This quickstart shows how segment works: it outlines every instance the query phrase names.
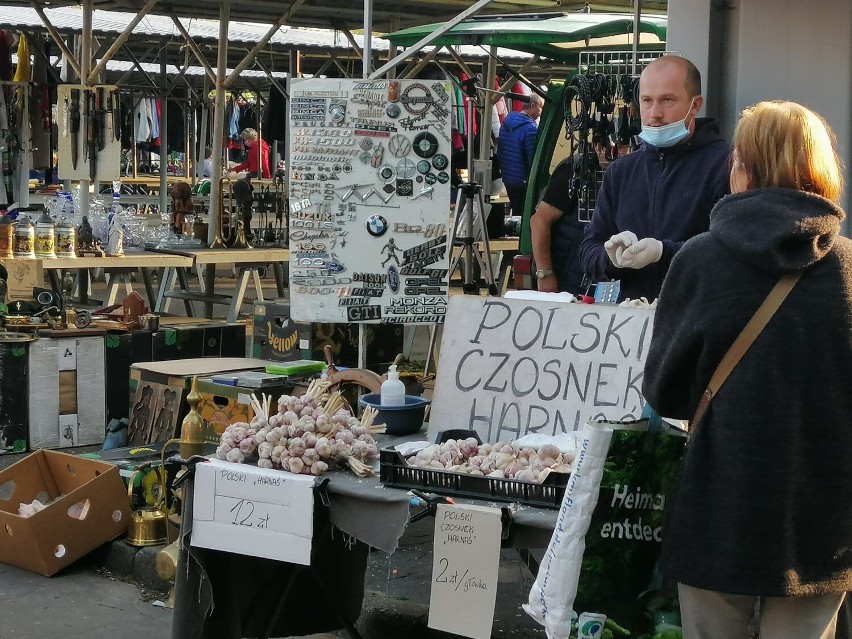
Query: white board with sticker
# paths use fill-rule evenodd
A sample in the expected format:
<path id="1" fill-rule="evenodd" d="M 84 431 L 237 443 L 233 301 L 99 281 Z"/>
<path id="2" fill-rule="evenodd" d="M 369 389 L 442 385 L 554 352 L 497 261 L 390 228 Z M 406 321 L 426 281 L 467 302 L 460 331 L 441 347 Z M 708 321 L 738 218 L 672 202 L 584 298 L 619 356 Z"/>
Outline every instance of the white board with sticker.
<path id="1" fill-rule="evenodd" d="M 424 80 L 366 80 L 313 78 L 292 80 L 288 110 L 290 136 L 288 141 L 290 286 L 291 314 L 295 321 L 393 323 L 442 323 L 447 307 L 450 228 L 450 180 L 452 88 L 450 81 Z"/>

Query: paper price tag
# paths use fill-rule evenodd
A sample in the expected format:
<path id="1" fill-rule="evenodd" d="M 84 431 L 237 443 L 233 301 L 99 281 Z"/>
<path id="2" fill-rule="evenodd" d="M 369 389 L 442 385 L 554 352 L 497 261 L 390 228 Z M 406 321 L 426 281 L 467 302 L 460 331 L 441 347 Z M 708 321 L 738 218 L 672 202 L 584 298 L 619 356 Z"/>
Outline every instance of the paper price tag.
<path id="1" fill-rule="evenodd" d="M 313 478 L 217 460 L 197 465 L 195 483 L 192 545 L 257 556 L 306 565 L 310 564 L 313 529 Z"/>
<path id="2" fill-rule="evenodd" d="M 433 553 L 433 569 L 428 627 L 475 639 L 490 639 L 497 591 L 501 533 L 501 510 L 476 506 L 461 506 L 439 505 L 436 516 Z"/>

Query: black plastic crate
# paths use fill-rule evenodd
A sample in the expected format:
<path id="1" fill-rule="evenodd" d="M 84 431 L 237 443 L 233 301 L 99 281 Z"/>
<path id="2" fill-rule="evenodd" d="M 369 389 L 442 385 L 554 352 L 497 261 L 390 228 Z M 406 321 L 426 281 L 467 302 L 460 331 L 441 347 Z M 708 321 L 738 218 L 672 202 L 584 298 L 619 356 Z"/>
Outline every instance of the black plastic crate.
<path id="1" fill-rule="evenodd" d="M 520 503 L 535 506 L 556 509 L 560 508 L 570 475 L 565 473 L 551 472 L 543 483 L 537 483 L 472 475 L 443 470 L 422 468 L 409 465 L 399 452 L 392 447 L 380 449 L 380 479 L 383 484 L 394 487 L 410 489 L 414 488 L 449 496 Z M 455 438 L 475 436 L 475 432 L 466 432 L 453 431 L 439 434 L 438 443 Z"/>

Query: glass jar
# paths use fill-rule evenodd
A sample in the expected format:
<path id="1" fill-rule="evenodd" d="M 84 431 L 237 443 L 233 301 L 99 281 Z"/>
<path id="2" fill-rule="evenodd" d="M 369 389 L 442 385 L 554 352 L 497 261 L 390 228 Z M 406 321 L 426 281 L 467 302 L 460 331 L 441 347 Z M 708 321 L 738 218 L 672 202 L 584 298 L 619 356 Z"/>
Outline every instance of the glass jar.
<path id="1" fill-rule="evenodd" d="M 57 257 L 68 258 L 76 258 L 76 228 L 67 219 L 63 219 L 56 227 L 55 236 L 55 251 Z"/>
<path id="2" fill-rule="evenodd" d="M 55 226 L 52 218 L 45 211 L 35 224 L 35 234 L 34 251 L 37 258 L 44 259 L 51 259 L 56 258 L 55 247 Z"/>
<path id="3" fill-rule="evenodd" d="M 14 225 L 12 221 L 8 216 L 4 210 L 2 216 L 0 216 L 0 258 L 13 258 L 14 236 Z"/>
<path id="4" fill-rule="evenodd" d="M 13 254 L 15 258 L 30 259 L 35 259 L 34 247 L 35 235 L 35 229 L 28 216 L 22 216 L 14 223 L 14 233 Z"/>

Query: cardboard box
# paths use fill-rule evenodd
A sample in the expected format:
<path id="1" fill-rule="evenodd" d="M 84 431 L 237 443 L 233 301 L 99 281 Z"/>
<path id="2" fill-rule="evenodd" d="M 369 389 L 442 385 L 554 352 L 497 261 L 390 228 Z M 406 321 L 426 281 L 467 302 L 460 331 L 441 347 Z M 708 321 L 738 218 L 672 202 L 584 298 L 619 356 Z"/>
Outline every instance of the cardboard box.
<path id="1" fill-rule="evenodd" d="M 281 361 L 287 361 L 309 356 L 311 348 L 311 325 L 294 322 L 290 317 L 290 306 L 288 301 L 273 300 L 255 302 L 254 308 L 252 332 L 252 356 L 257 358 Z"/>
<path id="2" fill-rule="evenodd" d="M 204 357 L 236 357 L 240 358 L 246 356 L 246 338 L 245 325 L 240 323 L 213 322 L 199 325 L 184 325 L 164 328 L 167 343 L 169 339 L 169 331 L 175 331 L 174 343 L 176 350 L 175 359 L 186 359 Z M 156 356 L 152 361 L 161 361 L 169 358 Z"/>
<path id="3" fill-rule="evenodd" d="M 104 462 L 89 460 L 56 451 L 39 450 L 0 472 L 0 562 L 16 566 L 46 576 L 52 575 L 106 542 L 126 532 L 131 515 L 125 486 L 116 467 Z M 20 503 L 29 504 L 36 499 L 47 504 L 46 508 L 27 518 L 18 515 Z"/>
<path id="4" fill-rule="evenodd" d="M 228 425 L 241 421 L 249 422 L 255 413 L 251 408 L 250 396 L 253 392 L 259 399 L 263 393 L 273 396 L 273 404 L 283 394 L 290 394 L 294 387 L 287 377 L 283 377 L 280 385 L 255 388 L 243 386 L 235 386 L 217 383 L 208 378 L 200 378 L 198 384 L 198 390 L 202 397 L 202 401 L 199 405 L 198 411 L 207 426 L 207 441 L 217 445 L 221 436 Z"/>
<path id="5" fill-rule="evenodd" d="M 167 440 L 179 436 L 180 422 L 190 409 L 186 401 L 193 376 L 208 377 L 214 374 L 252 370 L 263 371 L 270 361 L 248 358 L 198 358 L 194 359 L 159 362 L 137 363 L 130 368 L 130 391 L 133 395 L 128 433 L 128 444 L 132 446 L 146 445 L 154 442 Z M 252 392 L 252 389 L 226 387 L 226 393 Z M 275 392 L 265 388 L 266 393 Z M 229 397 L 224 404 L 231 402 Z"/>
<path id="6" fill-rule="evenodd" d="M 0 260 L 0 264 L 4 265 L 8 272 L 6 300 L 0 301 L 33 300 L 33 287 L 43 287 L 44 280 L 42 260 L 8 258 Z"/>
<path id="7" fill-rule="evenodd" d="M 30 344 L 28 357 L 29 365 L 29 379 L 28 392 L 30 417 L 29 438 L 30 448 L 57 448 L 98 444 L 104 442 L 106 419 L 104 345 L 104 331 L 95 329 L 86 329 L 75 336 L 65 336 L 65 331 L 42 331 L 39 339 Z"/>
<path id="8" fill-rule="evenodd" d="M 120 333 L 109 333 L 105 338 L 106 398 L 106 424 L 113 419 L 129 418 L 130 410 L 130 368 L 133 363 L 177 358 L 176 333 L 167 329 L 155 332 L 135 331 Z"/>
<path id="9" fill-rule="evenodd" d="M 164 327 L 155 332 L 137 331 L 109 334 L 106 338 L 106 396 L 107 408 L 106 423 L 113 419 L 128 418 L 131 411 L 130 370 L 132 364 L 137 363 L 206 357 L 242 357 L 245 353 L 245 325 L 237 323 L 218 323 Z"/>

